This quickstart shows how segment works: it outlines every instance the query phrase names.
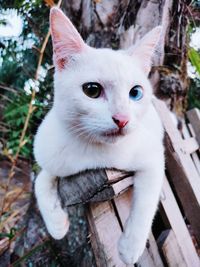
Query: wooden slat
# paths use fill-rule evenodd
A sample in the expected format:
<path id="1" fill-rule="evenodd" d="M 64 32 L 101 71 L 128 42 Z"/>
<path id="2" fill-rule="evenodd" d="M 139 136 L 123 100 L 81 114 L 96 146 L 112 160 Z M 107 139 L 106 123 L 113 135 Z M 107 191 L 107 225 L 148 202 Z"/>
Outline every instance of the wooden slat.
<path id="1" fill-rule="evenodd" d="M 149 247 L 147 249 L 152 259 L 153 259 L 154 267 L 164 267 L 163 263 L 160 256 L 157 244 L 155 239 L 152 233 L 153 232 L 150 232 L 149 239 Z"/>
<path id="2" fill-rule="evenodd" d="M 178 156 L 176 152 L 174 152 L 172 148 L 170 146 L 169 140 L 167 140 L 166 143 L 166 164 L 167 170 L 169 174 L 169 178 L 172 182 L 174 186 L 174 190 L 175 190 L 180 200 L 182 206 L 184 210 L 185 215 L 190 223 L 196 237 L 199 241 L 200 243 L 200 222 L 199 218 L 200 214 L 200 206 L 197 199 L 196 195 L 195 195 L 192 187 L 188 178 L 188 175 L 185 170 L 185 166 L 183 166 L 182 162 Z M 198 176 L 196 179 L 200 180 Z M 192 176 L 192 171 L 191 174 Z"/>
<path id="3" fill-rule="evenodd" d="M 171 143 L 174 150 L 176 152 L 182 166 L 182 168 L 186 174 L 187 178 L 189 181 L 192 189 L 199 204 L 200 206 L 200 181 L 199 176 L 195 168 L 192 160 L 188 154 L 184 153 L 184 149 L 183 140 L 181 137 L 179 132 L 173 123 L 170 116 L 169 111 L 166 106 L 165 103 L 155 98 L 154 103 L 155 107 L 161 119 L 166 132 L 169 137 L 170 143 Z"/>
<path id="4" fill-rule="evenodd" d="M 188 111 L 186 114 L 190 122 L 191 123 L 195 133 L 197 141 L 199 144 L 200 147 L 200 111 L 196 108 L 193 109 Z"/>
<path id="5" fill-rule="evenodd" d="M 149 255 L 149 251 L 146 249 L 145 249 L 142 255 L 137 263 L 137 266 L 140 267 L 154 267 L 156 266 L 159 267 L 164 265 L 155 265 L 155 263 L 150 254 Z"/>
<path id="6" fill-rule="evenodd" d="M 129 188 L 126 192 L 120 195 L 115 198 L 114 197 L 114 202 L 116 206 L 117 211 L 119 215 L 120 221 L 121 219 L 121 224 L 124 225 L 128 216 L 130 211 L 132 198 L 133 190 L 132 188 Z"/>
<path id="7" fill-rule="evenodd" d="M 120 181 L 119 182 L 112 185 L 112 187 L 114 191 L 115 196 L 122 193 L 127 190 L 127 188 L 133 185 L 133 178 L 131 177 L 127 177 L 129 178 L 124 179 L 126 180 Z"/>
<path id="8" fill-rule="evenodd" d="M 125 179 L 118 181 L 120 182 L 113 183 L 113 181 L 117 180 L 120 175 L 122 175 L 120 171 L 106 170 L 106 172 L 108 180 L 109 181 L 112 183 L 112 188 L 114 192 L 114 194 L 115 196 L 123 192 L 129 187 L 133 184 L 133 176 L 128 177 Z"/>
<path id="9" fill-rule="evenodd" d="M 191 138 L 191 136 L 194 136 L 195 136 L 194 131 L 191 124 L 187 124 L 187 126 L 185 121 L 186 120 L 182 121 L 182 132 L 185 139 Z M 200 177 L 200 161 L 199 157 L 197 153 L 197 148 L 196 151 L 191 152 L 191 157 L 193 161 L 197 171 Z M 198 144 L 198 148 L 199 150 L 199 145 L 196 141 L 197 146 Z M 194 139 L 196 140 L 196 138 Z M 192 137 L 193 138 L 195 137 Z"/>
<path id="10" fill-rule="evenodd" d="M 89 237 L 91 242 L 92 248 L 95 258 L 95 262 L 97 267 L 106 266 L 107 266 L 106 259 L 104 251 L 103 246 L 100 241 L 98 234 L 98 232 L 96 227 L 93 213 L 90 205 L 89 204 L 87 211 L 87 217 L 89 226 L 89 230 L 90 234 Z"/>
<path id="11" fill-rule="evenodd" d="M 117 248 L 117 243 L 120 236 L 122 232 L 117 218 L 112 205 L 110 201 L 105 201 L 107 202 L 97 203 L 99 204 L 92 203 L 90 206 L 90 213 L 91 219 L 94 223 L 95 231 L 93 231 L 98 237 L 100 244 L 98 249 L 101 249 L 103 252 L 105 257 L 106 265 L 97 266 L 100 267 L 104 266 L 111 267 L 115 266 L 118 267 L 122 267 L 127 266 L 120 260 Z"/>
<path id="12" fill-rule="evenodd" d="M 186 262 L 187 267 L 200 267 L 200 261 L 196 251 L 190 235 L 185 223 L 183 219 L 175 198 L 170 187 L 168 182 L 166 178 L 164 180 L 163 190 L 164 198 L 162 198 L 161 202 L 167 216 L 170 224 L 173 230 L 178 244 L 180 248 L 184 258 L 185 264 Z"/>
<path id="13" fill-rule="evenodd" d="M 157 245 L 152 233 L 150 233 L 149 237 L 148 248 L 146 248 L 142 255 L 137 263 L 138 267 L 140 266 L 143 267 L 162 267 L 164 266 L 158 251 Z M 130 189 L 125 192 L 125 193 L 120 195 L 114 199 L 114 200 L 118 214 L 122 224 L 123 226 L 129 214 L 131 206 L 132 193 L 132 189 L 130 187 Z"/>
<path id="14" fill-rule="evenodd" d="M 184 210 L 185 214 L 191 225 L 197 239 L 200 245 L 200 222 L 199 218 L 200 214 L 200 178 L 192 160 L 189 154 L 184 153 L 183 139 L 181 137 L 179 132 L 174 125 L 169 114 L 169 111 L 166 106 L 163 102 L 159 100 L 155 100 L 154 104 L 159 115 L 163 123 L 166 133 L 166 164 L 167 170 L 170 175 L 170 180 L 174 186 L 174 188 Z"/>
<path id="15" fill-rule="evenodd" d="M 181 267 L 187 267 L 183 256 L 180 248 L 177 242 L 176 237 L 173 231 L 174 230 L 167 230 L 163 232 L 158 239 L 158 245 L 162 251 L 163 254 L 167 263 L 167 266 L 170 267 L 180 266 Z"/>
<path id="16" fill-rule="evenodd" d="M 186 153 L 191 154 L 195 152 L 199 149 L 199 146 L 196 139 L 193 137 L 188 137 L 187 139 L 183 140 L 183 147 L 184 153 Z"/>

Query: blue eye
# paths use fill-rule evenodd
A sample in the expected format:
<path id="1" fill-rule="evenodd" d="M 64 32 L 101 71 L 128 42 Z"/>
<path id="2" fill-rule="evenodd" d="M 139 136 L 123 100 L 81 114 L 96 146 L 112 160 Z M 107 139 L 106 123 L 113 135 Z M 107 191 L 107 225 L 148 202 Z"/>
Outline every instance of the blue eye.
<path id="1" fill-rule="evenodd" d="M 135 86 L 130 90 L 129 94 L 130 98 L 134 101 L 139 101 L 143 96 L 143 90 L 141 86 L 137 85 Z"/>

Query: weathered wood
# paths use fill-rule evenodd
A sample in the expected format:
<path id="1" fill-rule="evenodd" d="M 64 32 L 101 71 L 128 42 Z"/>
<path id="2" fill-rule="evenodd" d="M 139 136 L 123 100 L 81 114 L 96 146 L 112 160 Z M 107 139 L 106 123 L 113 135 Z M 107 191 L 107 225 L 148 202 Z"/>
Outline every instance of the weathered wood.
<path id="1" fill-rule="evenodd" d="M 186 225 L 184 221 L 178 206 L 176 202 L 176 200 L 170 187 L 169 183 L 165 177 L 164 181 L 163 190 L 164 198 L 162 198 L 161 202 L 170 224 L 173 230 L 178 244 L 180 248 L 187 266 L 188 267 L 200 267 L 200 261 L 196 251 L 190 235 Z"/>
<path id="2" fill-rule="evenodd" d="M 190 123 L 186 125 L 186 123 L 184 119 L 181 123 L 182 125 L 182 132 L 183 136 L 187 141 L 189 137 L 190 139 L 191 137 L 191 136 L 195 136 L 195 134 L 191 124 Z M 193 161 L 197 171 L 200 177 L 200 159 L 197 153 L 197 150 L 200 147 L 196 140 L 196 142 L 196 143 L 198 146 L 199 147 L 195 150 L 194 149 L 193 147 L 194 152 L 193 150 L 192 152 L 191 150 L 191 157 Z M 191 138 L 193 138 L 194 140 L 194 137 Z M 196 139 L 195 137 L 195 141 Z"/>
<path id="3" fill-rule="evenodd" d="M 199 146 L 197 142 L 196 138 L 192 137 L 188 137 L 188 138 L 183 140 L 183 144 L 184 152 L 188 154 L 191 154 L 195 152 L 199 149 Z"/>
<path id="4" fill-rule="evenodd" d="M 58 188 L 62 202 L 64 207 L 69 206 L 76 205 L 82 203 L 101 201 L 112 199 L 116 195 L 123 191 L 129 186 L 133 183 L 132 178 L 134 172 L 128 172 L 117 170 L 112 169 L 108 170 L 100 169 L 94 170 L 89 170 L 81 172 L 77 174 L 62 178 L 59 179 L 58 184 Z"/>
<path id="5" fill-rule="evenodd" d="M 164 265 L 160 255 L 159 252 L 157 244 L 152 232 L 151 231 L 149 237 L 148 242 L 147 249 L 152 260 L 153 260 L 154 266 L 155 267 L 164 267 Z"/>
<path id="6" fill-rule="evenodd" d="M 147 248 L 145 248 L 145 250 L 137 263 L 138 266 L 145 267 L 162 267 L 164 266 L 158 251 L 158 248 L 156 242 L 152 233 L 150 233 Z M 113 199 L 118 213 L 121 224 L 124 226 L 130 211 L 131 205 L 132 196 L 133 192 L 132 188 L 130 188 L 124 193 Z"/>
<path id="7" fill-rule="evenodd" d="M 108 201 L 101 203 L 91 203 L 90 208 L 91 219 L 94 223 L 93 227 L 95 228 L 95 231 L 92 231 L 98 236 L 99 240 L 99 244 L 98 249 L 101 249 L 105 259 L 106 264 L 102 265 L 100 263 L 99 267 L 111 267 L 115 266 L 118 267 L 122 267 L 127 266 L 120 260 L 117 248 L 117 243 L 120 236 L 122 232 L 118 219 L 116 215 L 113 207 L 112 202 Z"/>
<path id="8" fill-rule="evenodd" d="M 199 144 L 200 147 L 200 111 L 196 108 L 193 109 L 188 111 L 186 114 L 190 122 L 191 123 L 195 133 L 197 141 Z"/>
<path id="9" fill-rule="evenodd" d="M 174 187 L 182 206 L 183 206 L 185 214 L 191 225 L 197 239 L 200 245 L 200 222 L 199 218 L 200 214 L 200 178 L 191 158 L 190 155 L 184 152 L 184 142 L 175 126 L 171 120 L 168 110 L 166 106 L 163 102 L 159 100 L 155 100 L 154 103 L 157 111 L 160 116 L 164 126 L 166 133 L 166 167 L 169 174 L 170 181 L 173 183 Z"/>
<path id="10" fill-rule="evenodd" d="M 180 248 L 177 242 L 176 237 L 173 231 L 174 230 L 164 230 L 166 231 L 162 232 L 157 241 L 160 248 L 161 249 L 167 263 L 167 266 L 170 267 L 187 267 L 183 256 Z"/>
<path id="11" fill-rule="evenodd" d="M 107 177 L 108 179 L 108 183 L 111 183 L 115 196 L 127 190 L 127 188 L 133 185 L 134 173 L 135 172 L 126 172 L 118 170 L 117 170 L 110 169 L 106 170 Z"/>
<path id="12" fill-rule="evenodd" d="M 88 204 L 87 213 L 87 217 L 89 225 L 90 232 L 89 236 L 93 250 L 94 256 L 95 254 L 96 266 L 98 267 L 107 266 L 105 254 L 103 248 L 103 244 L 101 244 L 98 233 L 98 231 L 96 228 L 96 222 L 94 219 L 94 215 L 92 210 L 90 206 Z"/>
<path id="13" fill-rule="evenodd" d="M 169 139 L 167 137 L 166 139 L 166 164 L 167 170 L 169 174 L 169 178 L 172 182 L 175 188 L 174 190 L 176 191 L 184 210 L 184 212 L 194 231 L 196 237 L 199 241 L 200 235 L 200 219 L 199 221 L 200 213 L 200 207 L 196 197 L 193 191 L 182 164 L 176 153 L 177 152 L 172 151 L 169 143 Z"/>
<path id="14" fill-rule="evenodd" d="M 155 264 L 149 253 L 147 249 L 145 249 L 142 255 L 137 263 L 137 266 L 140 267 L 155 267 L 155 266 L 159 267 L 159 265 L 155 265 Z"/>

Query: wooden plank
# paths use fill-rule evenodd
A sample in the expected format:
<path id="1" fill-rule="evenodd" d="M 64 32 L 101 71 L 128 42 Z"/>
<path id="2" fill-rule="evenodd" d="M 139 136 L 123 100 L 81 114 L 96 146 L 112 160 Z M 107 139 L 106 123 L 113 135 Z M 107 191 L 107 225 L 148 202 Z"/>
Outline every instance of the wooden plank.
<path id="1" fill-rule="evenodd" d="M 132 188 L 129 188 L 126 192 L 120 195 L 115 198 L 114 197 L 114 202 L 116 206 L 117 211 L 119 215 L 120 221 L 121 219 L 121 224 L 124 225 L 128 217 L 130 211 L 132 198 L 133 190 Z"/>
<path id="2" fill-rule="evenodd" d="M 94 217 L 93 219 L 93 215 L 90 204 L 87 208 L 87 216 L 89 228 L 90 235 L 89 236 L 91 243 L 91 244 L 95 258 L 95 262 L 97 267 L 107 266 L 106 259 L 104 251 L 103 246 L 100 241 L 96 227 Z"/>
<path id="3" fill-rule="evenodd" d="M 182 164 L 181 163 L 180 159 L 177 154 L 170 146 L 169 140 L 166 140 L 166 163 L 167 171 L 169 174 L 169 178 L 172 182 L 174 186 L 174 190 L 175 190 L 181 202 L 181 204 L 184 210 L 185 215 L 190 223 L 192 228 L 194 231 L 195 236 L 198 240 L 200 243 L 200 206 L 196 197 L 190 184 L 190 181 L 186 178 L 188 177 Z M 200 181 L 199 177 L 198 178 Z"/>
<path id="4" fill-rule="evenodd" d="M 166 261 L 168 267 L 187 267 L 183 256 L 180 248 L 177 242 L 176 237 L 173 231 L 174 230 L 165 230 L 160 236 L 157 241 L 158 241 L 158 245 L 162 251 Z"/>
<path id="5" fill-rule="evenodd" d="M 156 266 L 159 267 L 164 265 L 155 265 L 155 264 L 150 254 L 149 255 L 149 251 L 146 249 L 145 249 L 142 255 L 137 263 L 137 267 L 154 267 Z"/>
<path id="6" fill-rule="evenodd" d="M 178 157 L 180 161 L 180 166 L 181 164 L 184 171 L 191 187 L 200 206 L 200 181 L 199 176 L 196 170 L 192 160 L 190 156 L 186 153 L 184 151 L 183 139 L 181 137 L 179 132 L 173 123 L 170 116 L 169 111 L 164 102 L 161 101 L 155 98 L 154 103 L 155 107 L 161 119 L 166 132 L 169 137 L 170 142 L 174 150 L 177 154 Z"/>
<path id="7" fill-rule="evenodd" d="M 200 179 L 199 175 L 189 154 L 185 153 L 184 150 L 183 140 L 181 137 L 179 132 L 174 125 L 169 114 L 169 111 L 166 106 L 162 101 L 155 99 L 154 104 L 157 111 L 163 123 L 166 133 L 166 164 L 167 170 L 170 175 L 170 181 L 174 186 L 174 188 L 184 210 L 185 214 L 191 225 L 197 239 L 200 245 L 200 222 L 199 218 L 200 214 Z"/>
<path id="8" fill-rule="evenodd" d="M 196 251 L 190 235 L 186 225 L 184 221 L 178 206 L 175 198 L 169 185 L 169 183 L 165 177 L 164 182 L 163 189 L 163 193 L 165 197 L 161 200 L 162 205 L 168 218 L 170 224 L 173 230 L 178 244 L 180 248 L 185 262 L 187 266 L 188 267 L 200 267 L 200 261 Z"/>
<path id="9" fill-rule="evenodd" d="M 184 153 L 192 154 L 192 153 L 196 152 L 199 148 L 199 144 L 197 142 L 196 138 L 193 137 L 189 137 L 183 140 L 183 145 Z"/>
<path id="10" fill-rule="evenodd" d="M 105 201 L 107 202 L 97 203 L 91 203 L 90 208 L 90 215 L 93 222 L 93 226 L 95 227 L 95 231 L 93 231 L 98 237 L 100 245 L 97 247 L 103 251 L 106 263 L 106 264 L 98 266 L 100 267 L 104 266 L 111 267 L 115 266 L 118 267 L 122 267 L 127 266 L 120 260 L 117 248 L 117 243 L 122 231 L 115 213 L 112 205 L 110 201 Z"/>
<path id="11" fill-rule="evenodd" d="M 132 186 L 133 184 L 133 177 L 129 177 L 123 180 L 124 181 L 119 181 L 119 182 L 112 185 L 112 187 L 114 191 L 115 196 L 119 194 L 121 194 L 128 189 L 128 187 Z"/>
<path id="12" fill-rule="evenodd" d="M 195 108 L 193 109 L 188 111 L 186 114 L 190 122 L 191 123 L 195 133 L 197 141 L 200 147 L 200 113 L 199 109 Z"/>
<path id="13" fill-rule="evenodd" d="M 161 257 L 159 253 L 158 247 L 155 239 L 152 232 L 150 232 L 149 239 L 149 244 L 148 242 L 149 246 L 148 245 L 147 249 L 149 253 L 151 258 L 153 259 L 154 267 L 164 267 Z"/>
<path id="14" fill-rule="evenodd" d="M 183 147 L 183 140 L 180 136 L 180 134 L 176 126 L 173 121 L 169 110 L 164 102 L 155 98 L 153 101 L 154 106 L 161 120 L 165 130 L 168 134 L 169 135 L 173 146 L 176 151 L 181 150 L 179 149 Z"/>
<path id="15" fill-rule="evenodd" d="M 157 245 L 152 233 L 151 234 L 150 232 L 148 245 L 137 263 L 137 266 L 144 267 L 164 267 L 163 263 L 159 254 Z M 132 198 L 132 187 L 125 192 L 125 193 L 120 195 L 114 199 L 114 200 L 119 217 L 123 226 L 124 226 L 125 222 L 128 217 L 130 211 Z"/>
<path id="16" fill-rule="evenodd" d="M 108 176 L 108 181 L 110 181 L 112 185 L 112 190 L 113 188 L 114 194 L 115 196 L 123 192 L 128 189 L 128 187 L 132 186 L 133 185 L 133 181 L 134 177 L 132 176 L 128 177 L 125 179 L 118 181 L 120 182 L 113 183 L 113 181 L 116 181 L 121 175 L 122 177 L 122 172 L 120 171 L 114 170 L 106 170 L 107 178 Z"/>
<path id="17" fill-rule="evenodd" d="M 196 136 L 193 128 L 191 123 L 189 123 L 191 122 L 187 123 L 187 127 L 189 132 L 191 136 L 195 137 Z"/>
<path id="18" fill-rule="evenodd" d="M 185 121 L 186 120 L 182 121 L 182 133 L 184 138 L 186 139 L 192 137 L 190 136 L 195 136 L 194 132 L 192 128 L 192 125 L 191 124 L 187 124 L 187 126 Z M 197 171 L 200 177 L 200 161 L 199 157 L 197 153 L 197 151 L 199 149 L 199 145 L 196 141 L 196 143 L 198 146 L 198 148 L 196 151 L 191 152 L 191 157 L 193 161 Z M 194 139 L 196 140 L 196 138 Z"/>

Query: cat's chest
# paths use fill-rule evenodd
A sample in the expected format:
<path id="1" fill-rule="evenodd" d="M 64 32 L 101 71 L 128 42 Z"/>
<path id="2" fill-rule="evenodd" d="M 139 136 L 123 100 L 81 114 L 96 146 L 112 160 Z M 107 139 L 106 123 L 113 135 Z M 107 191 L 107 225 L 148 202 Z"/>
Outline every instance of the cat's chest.
<path id="1" fill-rule="evenodd" d="M 78 146 L 71 146 L 72 153 L 69 154 L 65 157 L 60 157 L 63 159 L 62 163 L 63 167 L 60 169 L 68 175 L 87 169 L 104 168 L 111 168 L 126 169 L 128 170 L 135 167 L 131 165 L 136 154 L 134 150 L 122 143 L 121 146 L 113 146 L 112 148 L 108 149 L 96 148 L 90 149 L 85 150 L 84 147 Z"/>

